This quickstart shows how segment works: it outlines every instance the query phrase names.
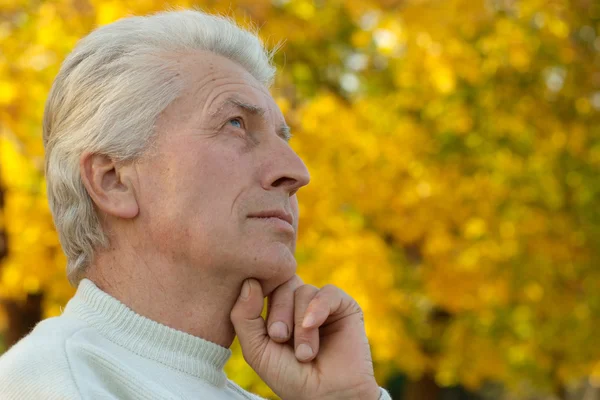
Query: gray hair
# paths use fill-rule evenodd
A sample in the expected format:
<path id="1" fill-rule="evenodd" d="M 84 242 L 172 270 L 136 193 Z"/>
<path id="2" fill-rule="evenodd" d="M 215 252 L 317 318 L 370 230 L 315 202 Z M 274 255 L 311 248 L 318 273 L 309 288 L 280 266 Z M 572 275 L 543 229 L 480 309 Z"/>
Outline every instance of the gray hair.
<path id="1" fill-rule="evenodd" d="M 158 117 L 167 106 L 178 97 L 185 83 L 179 75 L 174 59 L 165 54 L 185 54 L 200 50 L 210 51 L 236 62 L 268 88 L 271 84 L 276 73 L 271 58 L 276 49 L 268 52 L 255 32 L 240 28 L 228 17 L 209 15 L 199 11 L 186 10 L 164 12 L 148 16 L 128 17 L 97 29 L 81 40 L 64 61 L 51 89 L 46 104 L 43 125 L 43 138 L 45 149 L 45 167 L 49 204 L 62 246 L 67 258 L 67 276 L 71 284 L 76 287 L 93 259 L 94 249 L 106 247 L 109 240 L 102 228 L 96 209 L 82 182 L 79 167 L 79 159 L 84 152 L 103 154 L 118 162 L 133 161 L 143 155 L 155 136 L 155 124 Z"/>

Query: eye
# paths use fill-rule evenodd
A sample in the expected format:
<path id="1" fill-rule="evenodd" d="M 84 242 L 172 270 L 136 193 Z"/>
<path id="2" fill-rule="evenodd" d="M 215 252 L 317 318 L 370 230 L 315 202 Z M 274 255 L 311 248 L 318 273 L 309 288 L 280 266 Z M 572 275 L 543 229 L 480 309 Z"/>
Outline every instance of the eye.
<path id="1" fill-rule="evenodd" d="M 241 118 L 240 117 L 236 117 L 229 120 L 228 123 L 237 128 L 242 128 L 243 126 L 243 122 Z"/>

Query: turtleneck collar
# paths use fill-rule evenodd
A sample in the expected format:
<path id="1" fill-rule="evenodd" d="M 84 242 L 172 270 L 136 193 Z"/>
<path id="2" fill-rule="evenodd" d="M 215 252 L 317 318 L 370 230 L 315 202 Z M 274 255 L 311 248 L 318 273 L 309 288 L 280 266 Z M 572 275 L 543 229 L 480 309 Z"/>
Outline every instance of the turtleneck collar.
<path id="1" fill-rule="evenodd" d="M 68 303 L 62 315 L 71 315 L 84 321 L 110 340 L 140 356 L 156 361 L 180 371 L 200 378 L 217 387 L 225 386 L 227 379 L 223 369 L 232 352 L 228 349 L 203 339 L 169 327 L 138 314 L 116 299 L 100 289 L 90 279 L 83 279 L 80 283 L 75 295 Z"/>

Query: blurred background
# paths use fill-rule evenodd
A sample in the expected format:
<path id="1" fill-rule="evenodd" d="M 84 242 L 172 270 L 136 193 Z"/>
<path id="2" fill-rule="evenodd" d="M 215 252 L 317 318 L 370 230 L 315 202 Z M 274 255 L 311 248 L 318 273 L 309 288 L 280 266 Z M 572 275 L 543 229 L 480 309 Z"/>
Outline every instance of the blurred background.
<path id="1" fill-rule="evenodd" d="M 355 297 L 364 308 L 378 379 L 397 400 L 528 399 L 600 400 L 600 2 L 596 0 L 246 0 L 232 1 L 0 0 L 0 354 L 26 334 L 41 319 L 57 315 L 74 292 L 66 279 L 65 262 L 47 205 L 44 185 L 41 123 L 45 99 L 62 60 L 79 39 L 96 27 L 123 17 L 183 6 L 232 15 L 244 26 L 255 24 L 270 47 L 285 41 L 275 59 L 279 73 L 272 92 L 294 133 L 291 143 L 310 169 L 313 182 L 300 192 L 299 275 L 312 284 L 336 283 Z M 245 363 L 236 345 L 227 368 L 231 378 L 252 391 L 276 399 Z"/>

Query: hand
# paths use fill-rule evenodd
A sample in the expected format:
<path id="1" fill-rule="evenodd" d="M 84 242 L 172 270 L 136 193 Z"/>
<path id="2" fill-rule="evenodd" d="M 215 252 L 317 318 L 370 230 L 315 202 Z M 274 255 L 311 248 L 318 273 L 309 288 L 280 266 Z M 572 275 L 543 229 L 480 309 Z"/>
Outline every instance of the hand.
<path id="1" fill-rule="evenodd" d="M 379 398 L 380 390 L 375 380 L 370 350 L 359 305 L 343 291 L 331 284 L 319 289 L 310 285 L 303 285 L 300 279 L 296 277 L 275 290 L 269 299 L 269 331 L 273 337 L 268 334 L 267 327 L 261 315 L 263 307 L 263 292 L 259 282 L 253 279 L 246 280 L 242 286 L 241 293 L 231 312 L 231 319 L 240 342 L 244 358 L 272 390 L 284 400 L 325 399 L 350 399 L 375 400 Z M 278 332 L 273 323 L 281 321 L 286 328 Z"/>

